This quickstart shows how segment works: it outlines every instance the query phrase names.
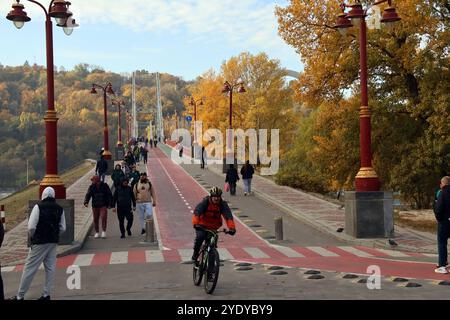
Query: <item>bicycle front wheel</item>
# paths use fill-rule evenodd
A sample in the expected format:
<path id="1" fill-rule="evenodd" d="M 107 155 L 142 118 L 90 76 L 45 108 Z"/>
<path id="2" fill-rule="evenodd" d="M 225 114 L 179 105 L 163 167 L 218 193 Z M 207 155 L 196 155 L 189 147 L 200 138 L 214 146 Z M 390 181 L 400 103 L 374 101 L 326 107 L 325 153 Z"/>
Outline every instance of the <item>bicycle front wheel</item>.
<path id="1" fill-rule="evenodd" d="M 201 254 L 200 252 L 199 256 L 193 265 L 193 277 L 194 285 L 199 286 L 201 286 L 200 285 L 202 281 L 204 271 L 204 267 L 203 264 L 205 251 L 201 249 Z"/>
<path id="2" fill-rule="evenodd" d="M 207 263 L 205 267 L 205 271 L 206 277 L 204 281 L 204 288 L 206 293 L 208 294 L 212 294 L 217 284 L 218 278 L 219 276 L 220 260 L 218 251 L 214 248 L 211 248 L 207 261 Z"/>

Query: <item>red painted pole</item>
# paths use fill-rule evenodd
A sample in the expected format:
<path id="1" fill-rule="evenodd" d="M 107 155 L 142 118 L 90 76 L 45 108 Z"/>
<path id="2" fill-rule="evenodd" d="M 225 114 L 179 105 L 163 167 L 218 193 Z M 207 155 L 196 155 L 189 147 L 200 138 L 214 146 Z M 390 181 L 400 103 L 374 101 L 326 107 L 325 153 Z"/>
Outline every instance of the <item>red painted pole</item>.
<path id="1" fill-rule="evenodd" d="M 47 92 L 48 108 L 45 118 L 44 116 L 46 132 L 46 174 L 43 180 L 41 181 L 39 191 L 39 200 L 41 197 L 42 193 L 46 187 L 52 187 L 55 191 L 56 199 L 66 199 L 66 189 L 58 174 L 57 149 L 57 124 L 58 120 L 54 105 L 54 70 L 53 47 L 53 42 L 52 23 L 50 18 L 47 14 L 46 21 L 46 44 L 47 66 Z"/>
<path id="2" fill-rule="evenodd" d="M 103 155 L 105 160 L 110 160 L 112 159 L 112 155 L 110 151 L 109 150 L 109 135 L 107 119 L 107 96 L 106 89 L 107 91 L 107 86 L 103 89 L 104 109 L 104 149 Z"/>
<path id="3" fill-rule="evenodd" d="M 355 182 L 356 192 L 369 192 L 380 191 L 380 182 L 376 173 L 372 166 L 371 135 L 371 112 L 368 103 L 368 96 L 367 53 L 367 27 L 364 17 L 360 23 L 360 63 L 361 71 L 360 75 L 361 81 L 361 98 L 360 121 L 360 155 L 361 167 L 356 177 Z"/>
<path id="4" fill-rule="evenodd" d="M 118 142 L 117 144 L 120 148 L 121 147 L 123 146 L 122 139 L 121 120 L 121 104 L 119 101 L 118 106 Z"/>

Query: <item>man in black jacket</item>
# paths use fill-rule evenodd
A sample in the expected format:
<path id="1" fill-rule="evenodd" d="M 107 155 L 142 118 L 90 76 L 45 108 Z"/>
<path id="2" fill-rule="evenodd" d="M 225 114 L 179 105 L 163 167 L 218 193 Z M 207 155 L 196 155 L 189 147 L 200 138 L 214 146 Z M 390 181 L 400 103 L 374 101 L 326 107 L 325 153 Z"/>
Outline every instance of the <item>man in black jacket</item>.
<path id="1" fill-rule="evenodd" d="M 107 217 L 107 209 L 111 207 L 112 201 L 112 196 L 111 191 L 108 185 L 100 181 L 100 177 L 94 176 L 91 180 L 92 184 L 89 188 L 87 193 L 85 197 L 84 203 L 85 207 L 88 207 L 89 202 L 92 197 L 92 209 L 94 221 L 95 234 L 95 238 L 99 238 L 99 222 L 100 216 L 102 221 L 102 233 L 101 237 L 106 239 Z"/>
<path id="2" fill-rule="evenodd" d="M 105 160 L 103 154 L 98 162 L 97 160 L 97 163 L 95 171 L 96 175 L 100 176 L 102 182 L 105 182 L 105 178 L 108 168 L 108 162 Z"/>
<path id="3" fill-rule="evenodd" d="M 125 238 L 125 230 L 124 223 L 125 217 L 127 220 L 127 227 L 126 229 L 129 236 L 132 236 L 131 230 L 133 222 L 133 212 L 136 208 L 136 200 L 132 188 L 128 185 L 129 181 L 126 178 L 122 180 L 121 186 L 115 189 L 113 200 L 113 207 L 117 207 L 117 213 L 119 221 L 119 225 L 121 233 L 121 238 Z M 133 205 L 133 211 L 131 210 Z"/>
<path id="4" fill-rule="evenodd" d="M 236 193 L 236 185 L 239 178 L 237 170 L 234 166 L 235 165 L 231 164 L 226 174 L 226 178 L 225 182 L 230 184 L 230 193 L 231 195 L 235 195 Z"/>
<path id="5" fill-rule="evenodd" d="M 18 293 L 12 300 L 23 300 L 40 265 L 44 262 L 45 276 L 45 283 L 43 293 L 39 300 L 50 300 L 50 294 L 53 286 L 56 269 L 57 255 L 56 249 L 59 241 L 59 237 L 66 229 L 66 225 L 64 209 L 55 202 L 55 192 L 53 188 L 49 187 L 43 191 L 42 200 L 33 208 L 28 221 L 28 229 L 31 240 L 31 248 L 29 252 L 23 272 Z"/>
<path id="6" fill-rule="evenodd" d="M 441 192 L 437 199 L 434 209 L 435 216 L 438 223 L 438 232 L 437 230 L 439 262 L 438 268 L 434 270 L 437 273 L 444 274 L 448 273 L 447 267 L 448 263 L 448 257 L 447 244 L 450 237 L 450 177 L 446 176 L 441 179 Z"/>

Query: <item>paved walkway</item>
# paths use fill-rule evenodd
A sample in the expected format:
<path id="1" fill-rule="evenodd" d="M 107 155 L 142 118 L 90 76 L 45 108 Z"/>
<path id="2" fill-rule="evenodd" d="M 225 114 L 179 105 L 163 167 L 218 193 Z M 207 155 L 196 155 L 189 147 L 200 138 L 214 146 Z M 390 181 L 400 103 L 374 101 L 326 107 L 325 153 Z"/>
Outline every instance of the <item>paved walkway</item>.
<path id="1" fill-rule="evenodd" d="M 384 248 L 397 250 L 427 253 L 437 253 L 437 245 L 436 236 L 433 234 L 421 232 L 397 226 L 395 226 L 395 242 L 399 245 L 394 247 L 389 244 L 387 239 L 356 239 L 343 233 L 338 233 L 337 230 L 345 227 L 345 208 L 340 208 L 340 206 L 298 190 L 285 186 L 281 186 L 270 180 L 259 175 L 255 175 L 252 184 L 252 189 L 258 197 L 276 206 L 287 213 L 305 223 L 321 231 L 334 236 L 340 240 L 363 246 Z M 224 177 L 221 165 L 208 165 L 206 168 L 215 173 Z M 185 158 L 189 158 L 190 150 L 186 149 L 184 153 Z M 168 145 L 174 147 L 175 143 L 169 140 Z M 241 181 L 238 186 L 242 185 Z"/>
<path id="2" fill-rule="evenodd" d="M 75 241 L 72 245 L 60 246 L 58 248 L 58 256 L 66 255 L 75 252 L 81 248 L 92 225 L 92 219 L 91 208 L 85 208 L 83 204 L 86 192 L 91 182 L 90 180 L 94 173 L 94 168 L 67 189 L 67 199 L 75 199 L 75 206 L 74 210 L 75 214 Z M 4 242 L 0 251 L 0 261 L 3 266 L 7 266 L 16 265 L 24 263 L 29 250 L 27 246 L 27 220 L 24 220 L 23 222 L 13 229 L 6 233 Z"/>

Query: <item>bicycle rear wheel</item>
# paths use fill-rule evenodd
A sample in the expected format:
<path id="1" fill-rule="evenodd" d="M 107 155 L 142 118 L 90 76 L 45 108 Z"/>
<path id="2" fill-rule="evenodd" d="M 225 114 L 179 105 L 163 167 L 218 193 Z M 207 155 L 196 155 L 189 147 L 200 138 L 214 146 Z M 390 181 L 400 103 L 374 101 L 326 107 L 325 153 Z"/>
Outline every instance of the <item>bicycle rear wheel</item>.
<path id="1" fill-rule="evenodd" d="M 202 281 L 204 270 L 203 262 L 205 251 L 203 250 L 202 249 L 197 259 L 193 265 L 193 277 L 194 285 L 199 286 L 201 286 L 200 285 Z"/>
<path id="2" fill-rule="evenodd" d="M 204 268 L 206 276 L 204 280 L 204 288 L 206 293 L 208 294 L 212 294 L 217 284 L 219 274 L 220 264 L 220 260 L 218 251 L 214 248 L 211 248 L 210 252 L 208 257 L 206 266 L 204 266 Z"/>

